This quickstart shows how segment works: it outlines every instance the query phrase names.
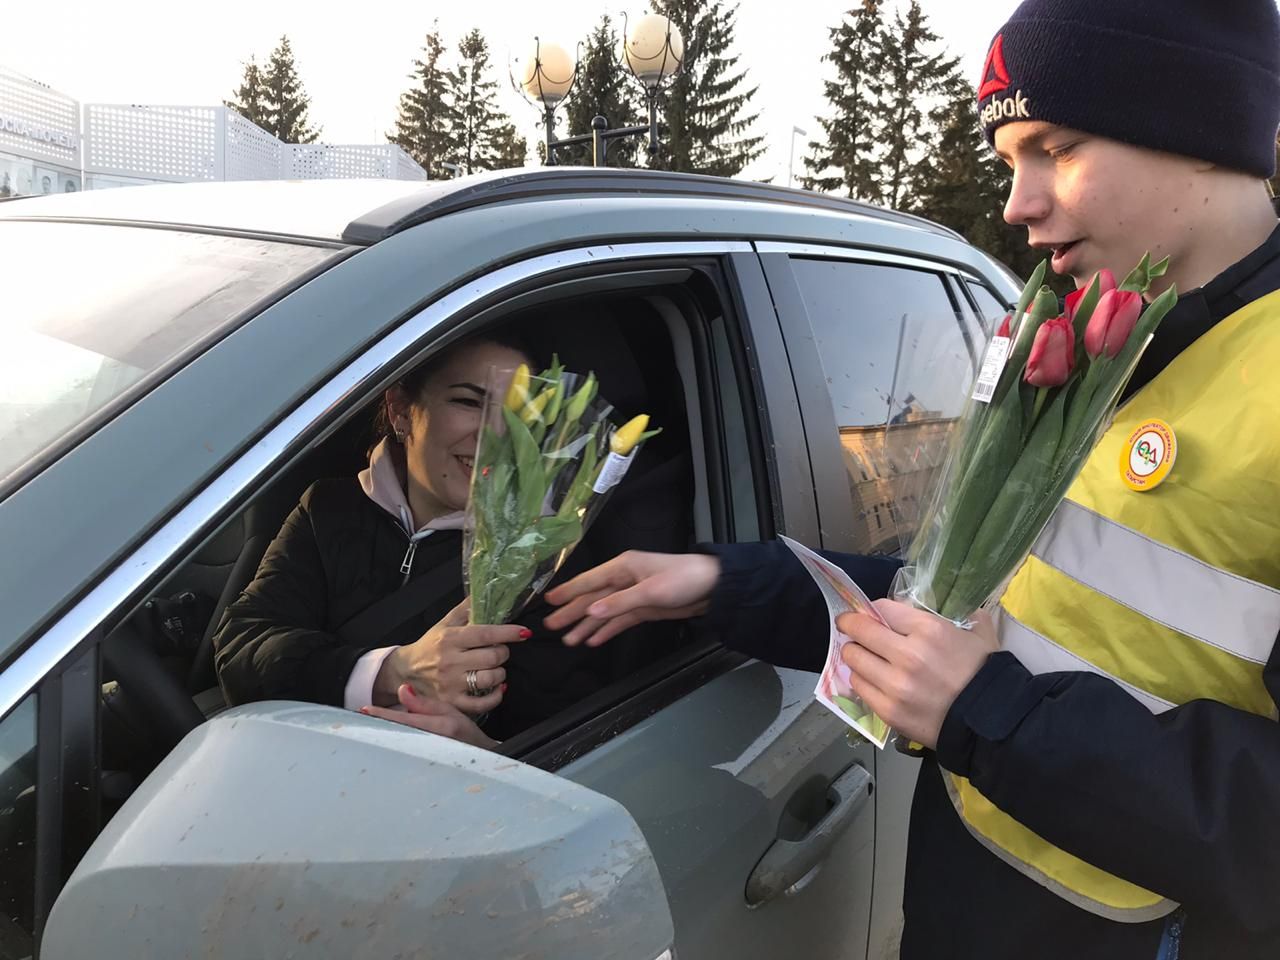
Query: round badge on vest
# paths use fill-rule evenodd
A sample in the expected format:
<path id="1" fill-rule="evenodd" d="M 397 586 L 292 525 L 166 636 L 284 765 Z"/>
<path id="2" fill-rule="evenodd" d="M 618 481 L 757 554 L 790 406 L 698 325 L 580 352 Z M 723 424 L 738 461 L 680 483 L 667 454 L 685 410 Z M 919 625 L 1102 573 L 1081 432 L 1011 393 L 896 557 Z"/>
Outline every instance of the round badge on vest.
<path id="1" fill-rule="evenodd" d="M 1164 420 L 1154 419 L 1143 423 L 1134 430 L 1122 448 L 1119 466 L 1121 477 L 1128 487 L 1137 492 L 1147 492 L 1157 487 L 1166 479 L 1173 467 L 1177 453 L 1177 441 L 1173 430 Z"/>

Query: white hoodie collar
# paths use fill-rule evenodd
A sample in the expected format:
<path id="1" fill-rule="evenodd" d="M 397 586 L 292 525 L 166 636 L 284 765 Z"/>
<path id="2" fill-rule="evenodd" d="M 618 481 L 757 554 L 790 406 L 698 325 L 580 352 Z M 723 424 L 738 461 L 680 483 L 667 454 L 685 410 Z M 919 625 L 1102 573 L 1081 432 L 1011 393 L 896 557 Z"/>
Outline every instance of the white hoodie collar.
<path id="1" fill-rule="evenodd" d="M 463 529 L 466 514 L 461 511 L 444 515 L 414 529 L 411 509 L 404 490 L 396 460 L 398 451 L 393 448 L 389 439 L 384 438 L 370 454 L 369 466 L 360 472 L 359 479 L 363 492 L 376 504 L 398 520 L 408 536 L 415 540 L 422 538 L 437 530 Z"/>

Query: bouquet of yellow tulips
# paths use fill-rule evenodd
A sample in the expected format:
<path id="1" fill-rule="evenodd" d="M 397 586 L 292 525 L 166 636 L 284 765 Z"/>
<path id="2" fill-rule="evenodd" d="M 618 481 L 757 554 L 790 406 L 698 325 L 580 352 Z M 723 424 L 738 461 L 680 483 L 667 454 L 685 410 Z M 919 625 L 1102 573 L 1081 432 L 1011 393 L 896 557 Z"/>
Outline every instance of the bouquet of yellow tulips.
<path id="1" fill-rule="evenodd" d="M 612 407 L 600 397 L 594 372 L 584 378 L 565 370 L 556 357 L 549 369 L 534 377 L 524 364 L 518 368 L 505 391 L 488 391 L 472 477 L 464 536 L 464 577 L 471 597 L 470 619 L 473 624 L 504 624 L 547 585 L 577 544 L 612 489 L 621 481 L 644 441 L 659 431 L 648 431 L 648 416 L 638 416 L 619 428 L 611 421 Z"/>

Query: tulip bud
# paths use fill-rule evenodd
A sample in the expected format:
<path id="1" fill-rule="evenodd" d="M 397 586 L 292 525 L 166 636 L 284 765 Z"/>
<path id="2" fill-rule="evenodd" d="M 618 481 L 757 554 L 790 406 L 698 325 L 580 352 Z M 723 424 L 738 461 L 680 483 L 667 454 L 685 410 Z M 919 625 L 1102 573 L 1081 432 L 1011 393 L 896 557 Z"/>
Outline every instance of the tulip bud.
<path id="1" fill-rule="evenodd" d="M 520 412 L 528 401 L 528 389 L 530 381 L 530 372 L 527 364 L 521 363 L 517 368 L 507 391 L 504 403 L 505 407 L 513 412 Z"/>
<path id="2" fill-rule="evenodd" d="M 562 406 L 564 393 L 564 385 L 562 380 L 557 379 L 552 388 L 552 395 L 545 413 L 545 418 L 548 425 L 551 425 L 555 423 Z"/>
<path id="3" fill-rule="evenodd" d="M 549 388 L 544 390 L 522 408 L 519 413 L 521 419 L 526 425 L 530 425 L 542 419 L 543 413 L 549 402 L 554 392 L 554 388 Z"/>
<path id="4" fill-rule="evenodd" d="M 1084 333 L 1084 343 L 1087 354 L 1096 358 L 1104 355 L 1109 358 L 1115 357 L 1123 347 L 1136 324 L 1142 309 L 1142 297 L 1138 292 L 1112 289 L 1101 297 Z"/>
<path id="5" fill-rule="evenodd" d="M 1007 314 L 1001 324 L 996 334 L 997 337 L 1004 338 L 1009 338 L 1011 335 L 1012 314 Z"/>
<path id="6" fill-rule="evenodd" d="M 1056 387 L 1065 383 L 1074 367 L 1075 341 L 1074 329 L 1070 320 L 1065 315 L 1047 321 L 1037 330 L 1026 365 L 1024 380 L 1035 387 Z"/>
<path id="7" fill-rule="evenodd" d="M 1081 301 L 1092 284 L 1092 282 L 1070 293 L 1065 297 L 1064 306 L 1064 314 L 1074 323 L 1075 317 Z M 1116 289 L 1117 284 L 1113 272 L 1104 268 L 1096 274 L 1099 282 L 1099 294 L 1104 295 L 1109 291 Z"/>
<path id="8" fill-rule="evenodd" d="M 595 397 L 597 383 L 594 373 L 590 373 L 584 384 L 573 396 L 565 408 L 565 421 L 569 424 L 575 424 L 583 415 L 587 406 Z"/>
<path id="9" fill-rule="evenodd" d="M 622 427 L 615 431 L 610 438 L 609 443 L 612 452 L 621 456 L 627 456 L 636 445 L 648 426 L 649 417 L 646 413 L 635 417 Z"/>

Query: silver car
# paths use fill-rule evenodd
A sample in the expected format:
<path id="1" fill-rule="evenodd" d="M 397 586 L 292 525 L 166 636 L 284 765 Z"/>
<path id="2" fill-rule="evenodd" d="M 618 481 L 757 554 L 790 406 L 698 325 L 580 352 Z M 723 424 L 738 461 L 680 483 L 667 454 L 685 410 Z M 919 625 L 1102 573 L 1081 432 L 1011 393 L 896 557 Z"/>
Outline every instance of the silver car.
<path id="1" fill-rule="evenodd" d="M 906 215 L 825 196 L 736 181 L 638 171 L 554 168 L 442 182 L 215 183 L 134 188 L 0 203 L 0 611 L 0 958 L 360 957 L 593 958 L 881 958 L 895 954 L 913 760 L 865 744 L 813 700 L 814 675 L 745 659 L 689 625 L 677 647 L 630 666 L 613 683 L 491 753 L 335 708 L 279 701 L 225 709 L 212 672 L 211 625 L 248 580 L 300 488 L 332 467 L 363 411 L 400 373 L 452 339 L 498 321 L 588 316 L 604 362 L 625 360 L 674 414 L 691 489 L 681 542 L 755 540 L 785 533 L 817 548 L 894 553 L 914 524 L 912 505 L 937 463 L 902 451 L 937 451 L 994 324 L 1018 291 L 1009 273 L 951 231 Z"/>

